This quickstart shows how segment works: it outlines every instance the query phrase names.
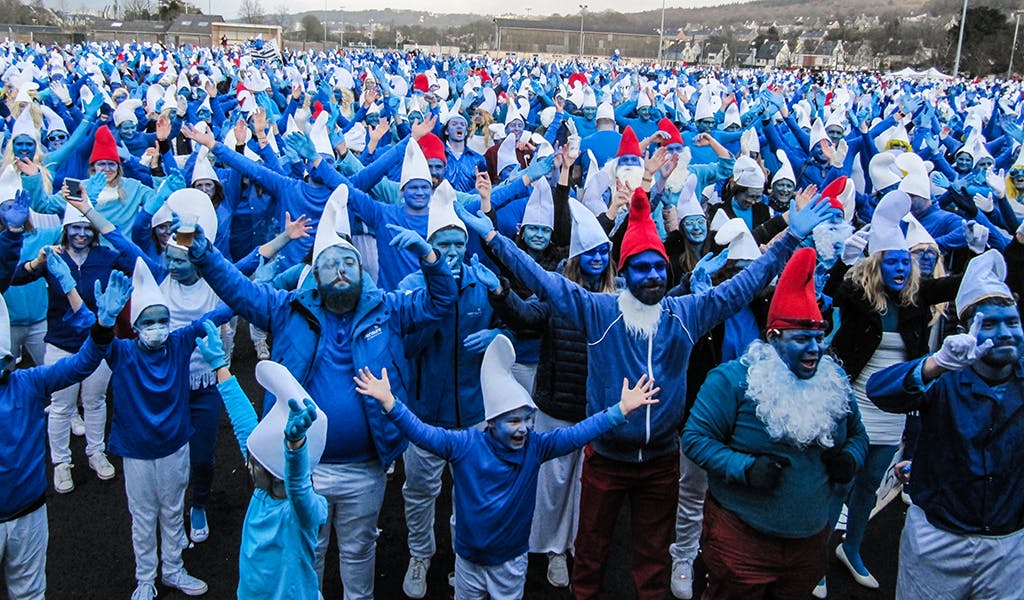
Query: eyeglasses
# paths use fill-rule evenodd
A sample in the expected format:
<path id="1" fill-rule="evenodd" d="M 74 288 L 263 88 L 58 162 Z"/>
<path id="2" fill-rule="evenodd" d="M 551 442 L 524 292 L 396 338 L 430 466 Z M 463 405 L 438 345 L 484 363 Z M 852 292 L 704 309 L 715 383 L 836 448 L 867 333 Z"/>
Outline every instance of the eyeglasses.
<path id="1" fill-rule="evenodd" d="M 47 135 L 47 141 L 51 142 L 59 142 L 66 141 L 69 137 L 67 133 L 61 132 L 56 132 Z"/>

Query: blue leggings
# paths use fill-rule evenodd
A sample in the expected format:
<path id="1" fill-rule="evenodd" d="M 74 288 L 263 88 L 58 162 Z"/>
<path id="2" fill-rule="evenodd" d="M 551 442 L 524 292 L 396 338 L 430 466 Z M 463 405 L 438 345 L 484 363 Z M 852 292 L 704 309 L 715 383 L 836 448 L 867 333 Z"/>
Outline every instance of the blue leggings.
<path id="1" fill-rule="evenodd" d="M 892 459 L 899 447 L 898 445 L 870 445 L 864 465 L 853 480 L 847 500 L 847 521 L 844 548 L 855 550 L 858 557 L 870 514 L 876 503 L 876 492 Z M 838 519 L 838 511 L 833 522 Z M 852 552 L 847 552 L 848 557 Z"/>
<path id="2" fill-rule="evenodd" d="M 216 386 L 210 386 L 190 391 L 190 409 L 193 431 L 190 441 L 190 454 L 192 497 L 192 506 L 196 508 L 205 508 L 211 492 L 215 463 L 215 453 L 220 417 L 224 407 L 222 399 Z"/>

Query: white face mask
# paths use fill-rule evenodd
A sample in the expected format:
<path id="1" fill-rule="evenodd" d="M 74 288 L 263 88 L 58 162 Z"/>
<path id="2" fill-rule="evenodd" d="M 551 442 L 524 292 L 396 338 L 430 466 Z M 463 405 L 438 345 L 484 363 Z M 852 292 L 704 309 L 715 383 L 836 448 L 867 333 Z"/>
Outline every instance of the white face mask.
<path id="1" fill-rule="evenodd" d="M 158 348 L 164 344 L 169 336 L 169 324 L 154 324 L 138 330 L 139 338 L 147 348 L 154 349 Z"/>

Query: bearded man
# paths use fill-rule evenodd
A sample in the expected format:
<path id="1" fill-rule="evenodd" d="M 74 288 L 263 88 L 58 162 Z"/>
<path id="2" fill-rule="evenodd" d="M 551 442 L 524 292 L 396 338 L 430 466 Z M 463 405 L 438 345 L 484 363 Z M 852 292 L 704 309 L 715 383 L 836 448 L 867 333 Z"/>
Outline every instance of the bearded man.
<path id="1" fill-rule="evenodd" d="M 734 599 L 741 600 L 807 598 L 827 569 L 827 545 L 831 529 L 829 511 L 862 464 L 869 443 L 848 378 L 839 365 L 824 353 L 824 323 L 818 306 L 814 283 L 816 255 L 811 247 L 797 250 L 781 275 L 769 311 L 765 342 L 753 341 L 742 358 L 723 364 L 711 371 L 700 390 L 682 436 L 683 452 L 707 472 L 709 492 L 705 504 L 701 549 L 710 574 L 704 600 Z"/>

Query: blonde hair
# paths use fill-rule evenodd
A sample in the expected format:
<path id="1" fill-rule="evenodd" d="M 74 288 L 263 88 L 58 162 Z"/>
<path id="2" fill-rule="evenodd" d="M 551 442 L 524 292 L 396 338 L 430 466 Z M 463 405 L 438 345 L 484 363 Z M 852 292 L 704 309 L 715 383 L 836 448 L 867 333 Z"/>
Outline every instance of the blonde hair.
<path id="1" fill-rule="evenodd" d="M 36 149 L 32 161 L 38 168 L 42 181 L 43 193 L 48 194 L 52 193 L 52 175 L 44 164 L 45 153 L 43 151 L 41 142 L 35 139 L 36 145 Z M 4 169 L 18 161 L 14 156 L 13 149 L 14 138 L 12 137 L 8 142 L 3 155 L 2 162 L 0 162 L 0 170 Z"/>
<path id="2" fill-rule="evenodd" d="M 493 116 L 489 111 L 477 108 L 472 120 L 472 124 L 474 128 L 482 128 L 486 146 L 491 147 L 493 139 L 493 134 L 490 129 L 490 126 L 493 122 Z M 473 134 L 475 135 L 475 130 Z"/>
<path id="3" fill-rule="evenodd" d="M 877 313 L 884 313 L 888 307 L 889 300 L 884 286 L 881 268 L 884 252 L 877 252 L 856 265 L 847 273 L 846 278 L 850 280 L 860 288 L 871 306 Z M 920 273 L 915 261 L 911 260 L 911 269 L 906 284 L 900 292 L 898 306 L 915 306 L 920 285 Z"/>

